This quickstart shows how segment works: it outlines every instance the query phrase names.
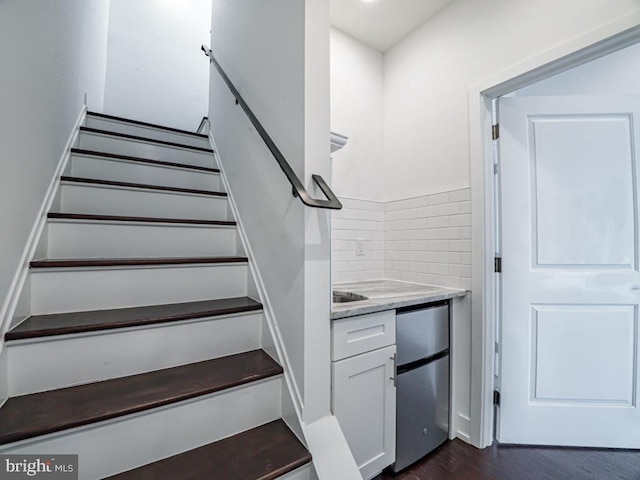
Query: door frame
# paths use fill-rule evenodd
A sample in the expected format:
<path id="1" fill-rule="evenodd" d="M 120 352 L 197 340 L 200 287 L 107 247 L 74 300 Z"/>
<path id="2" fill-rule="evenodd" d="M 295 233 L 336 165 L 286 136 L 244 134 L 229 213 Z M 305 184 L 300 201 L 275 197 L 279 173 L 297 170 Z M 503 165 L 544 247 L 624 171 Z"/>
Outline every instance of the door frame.
<path id="1" fill-rule="evenodd" d="M 492 115 L 492 102 L 502 96 L 531 84 L 621 49 L 640 41 L 640 29 L 637 14 L 633 13 L 587 33 L 520 63 L 470 87 L 468 92 L 469 114 L 472 240 L 471 365 L 470 440 L 476 447 L 483 448 L 491 445 L 494 437 L 494 414 L 493 401 L 497 312 L 496 305 L 496 278 L 494 272 L 494 259 L 496 252 L 495 228 L 498 222 L 494 205 L 494 153 L 491 135 Z"/>

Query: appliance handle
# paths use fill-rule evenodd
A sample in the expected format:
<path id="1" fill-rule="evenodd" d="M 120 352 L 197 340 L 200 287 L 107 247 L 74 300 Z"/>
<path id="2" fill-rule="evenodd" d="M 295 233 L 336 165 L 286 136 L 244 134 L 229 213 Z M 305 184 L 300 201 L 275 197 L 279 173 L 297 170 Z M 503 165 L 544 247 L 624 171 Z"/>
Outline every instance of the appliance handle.
<path id="1" fill-rule="evenodd" d="M 405 364 L 395 367 L 396 374 L 401 374 L 405 372 L 419 368 L 448 356 L 450 352 L 448 348 L 437 353 L 410 363 Z"/>
<path id="2" fill-rule="evenodd" d="M 393 362 L 393 374 L 390 378 L 393 382 L 393 386 L 396 387 L 397 385 L 397 353 L 394 353 L 392 357 L 389 358 L 394 361 Z"/>

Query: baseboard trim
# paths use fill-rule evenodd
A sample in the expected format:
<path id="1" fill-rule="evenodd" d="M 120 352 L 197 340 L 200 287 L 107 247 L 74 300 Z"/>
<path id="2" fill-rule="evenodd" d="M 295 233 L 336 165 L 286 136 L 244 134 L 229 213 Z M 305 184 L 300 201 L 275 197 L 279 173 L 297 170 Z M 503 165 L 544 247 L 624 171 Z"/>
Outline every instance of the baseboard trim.
<path id="1" fill-rule="evenodd" d="M 451 432 L 450 439 L 458 438 L 462 440 L 467 443 L 472 444 L 470 433 L 471 427 L 471 422 L 470 418 L 462 414 L 457 414 L 455 421 L 456 421 L 456 428 Z"/>
<path id="2" fill-rule="evenodd" d="M 301 394 L 295 381 L 283 340 L 276 322 L 274 311 L 269 298 L 261 275 L 255 261 L 255 258 L 242 221 L 238 213 L 237 205 L 226 176 L 225 170 L 219 154 L 219 150 L 213 137 L 212 132 L 210 132 L 209 137 L 213 150 L 215 159 L 220 172 L 220 178 L 224 186 L 224 190 L 228 195 L 228 204 L 236 221 L 238 234 L 242 243 L 245 253 L 249 260 L 249 266 L 250 272 L 255 281 L 257 290 L 260 297 L 258 300 L 262 303 L 265 317 L 269 330 L 274 342 L 278 358 L 284 371 L 284 376 L 298 420 L 302 419 L 302 409 L 303 403 Z"/>
<path id="3" fill-rule="evenodd" d="M 4 304 L 0 313 L 2 339 L 11 326 L 18 304 L 28 276 L 30 262 L 33 258 L 47 221 L 47 214 L 54 200 L 60 184 L 60 178 L 70 158 L 70 152 L 77 139 L 80 127 L 85 120 L 87 111 L 86 105 L 83 105 L 63 150 L 38 213 L 22 254 L 19 265 L 12 282 Z M 0 395 L 4 395 L 6 385 L 0 385 Z M 0 343 L 0 350 L 4 350 L 5 343 L 3 339 Z"/>

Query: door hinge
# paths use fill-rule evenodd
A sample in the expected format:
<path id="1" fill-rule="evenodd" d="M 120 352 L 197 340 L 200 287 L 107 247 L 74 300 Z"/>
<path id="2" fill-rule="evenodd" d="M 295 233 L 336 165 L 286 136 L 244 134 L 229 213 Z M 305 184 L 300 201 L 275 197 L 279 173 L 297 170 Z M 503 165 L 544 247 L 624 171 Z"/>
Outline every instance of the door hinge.
<path id="1" fill-rule="evenodd" d="M 499 172 L 499 165 L 498 163 L 494 163 L 493 170 L 494 170 L 494 174 L 496 174 L 496 176 Z"/>
<path id="2" fill-rule="evenodd" d="M 499 124 L 494 124 L 496 125 L 492 125 L 492 140 L 497 140 L 499 137 Z"/>
<path id="3" fill-rule="evenodd" d="M 493 405 L 498 406 L 500 406 L 501 398 L 500 392 L 498 390 L 494 390 L 493 395 Z"/>
<path id="4" fill-rule="evenodd" d="M 497 273 L 502 273 L 502 258 L 500 257 L 495 257 L 494 260 L 494 271 Z"/>

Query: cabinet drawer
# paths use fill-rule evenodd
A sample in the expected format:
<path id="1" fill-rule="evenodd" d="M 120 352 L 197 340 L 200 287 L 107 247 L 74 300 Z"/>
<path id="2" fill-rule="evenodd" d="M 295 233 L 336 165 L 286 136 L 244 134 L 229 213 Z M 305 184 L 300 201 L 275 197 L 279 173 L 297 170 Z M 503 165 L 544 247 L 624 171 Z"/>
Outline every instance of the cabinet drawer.
<path id="1" fill-rule="evenodd" d="M 332 321 L 332 360 L 335 361 L 380 348 L 395 344 L 396 339 L 395 320 L 395 309 L 343 319 Z"/>

